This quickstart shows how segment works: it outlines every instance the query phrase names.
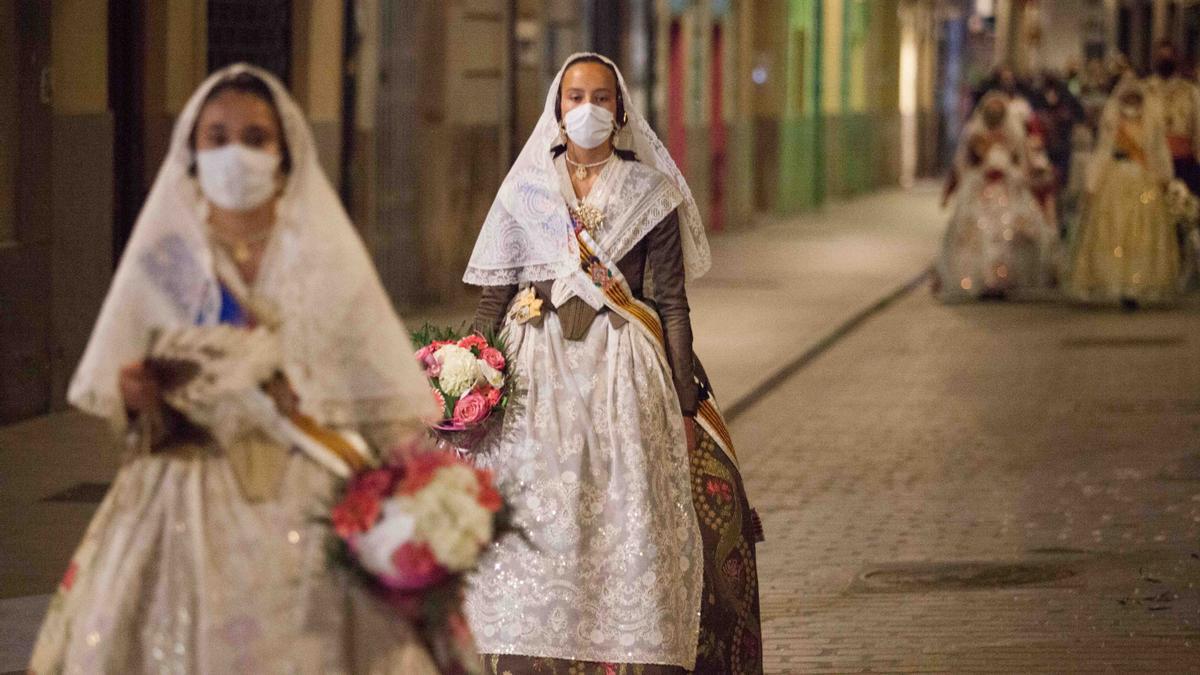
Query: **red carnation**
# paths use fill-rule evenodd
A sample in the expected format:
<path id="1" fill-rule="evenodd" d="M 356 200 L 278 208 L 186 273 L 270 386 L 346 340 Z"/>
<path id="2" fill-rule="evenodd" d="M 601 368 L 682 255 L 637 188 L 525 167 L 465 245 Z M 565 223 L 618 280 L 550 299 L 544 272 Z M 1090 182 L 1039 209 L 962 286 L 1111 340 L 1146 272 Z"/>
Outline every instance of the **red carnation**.
<path id="1" fill-rule="evenodd" d="M 497 405 L 502 397 L 502 391 L 487 385 L 483 385 L 478 388 L 478 393 L 486 398 L 486 400 L 489 410 Z"/>
<path id="2" fill-rule="evenodd" d="M 422 489 L 432 481 L 436 473 L 440 468 L 458 463 L 457 458 L 446 452 L 427 452 L 411 458 L 406 467 L 406 475 L 398 487 L 397 492 L 408 495 L 414 494 Z"/>
<path id="3" fill-rule="evenodd" d="M 477 500 L 480 505 L 489 511 L 494 513 L 499 511 L 503 505 L 503 501 L 502 497 L 494 485 L 491 472 L 483 469 L 475 469 L 476 476 L 479 484 L 479 493 L 477 496 Z"/>
<path id="4" fill-rule="evenodd" d="M 459 340 L 458 346 L 467 349 L 477 349 L 481 351 L 489 347 L 488 343 L 485 338 L 477 334 L 473 334 L 465 337 Z"/>
<path id="5" fill-rule="evenodd" d="M 376 523 L 380 515 L 381 507 L 381 500 L 379 495 L 366 490 L 356 490 L 347 494 L 332 511 L 332 520 L 335 531 L 339 536 L 345 539 L 368 530 Z"/>

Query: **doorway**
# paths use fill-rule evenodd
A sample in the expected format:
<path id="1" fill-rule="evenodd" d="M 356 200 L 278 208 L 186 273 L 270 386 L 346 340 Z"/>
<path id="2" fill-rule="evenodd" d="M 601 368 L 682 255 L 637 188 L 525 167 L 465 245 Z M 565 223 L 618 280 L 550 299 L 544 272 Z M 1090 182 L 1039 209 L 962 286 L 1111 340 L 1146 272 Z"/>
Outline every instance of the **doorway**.
<path id="1" fill-rule="evenodd" d="M 667 106 L 668 110 L 668 148 L 674 160 L 682 172 L 687 175 L 687 155 L 685 120 L 685 91 L 686 47 L 680 21 L 676 20 L 670 24 L 669 35 L 668 96 Z"/>
<path id="2" fill-rule="evenodd" d="M 725 122 L 724 99 L 724 67 L 725 47 L 722 26 L 714 23 L 712 33 L 712 62 L 710 70 L 711 107 L 710 112 L 710 144 L 711 156 L 710 213 L 707 218 L 711 229 L 718 232 L 724 229 L 727 176 L 727 141 L 728 135 Z"/>
<path id="3" fill-rule="evenodd" d="M 52 314 L 51 309 L 52 220 L 51 165 L 52 116 L 50 84 L 51 4 L 37 0 L 20 0 L 0 3 L 0 210 L 0 295 L 0 425 L 48 412 L 51 405 Z"/>

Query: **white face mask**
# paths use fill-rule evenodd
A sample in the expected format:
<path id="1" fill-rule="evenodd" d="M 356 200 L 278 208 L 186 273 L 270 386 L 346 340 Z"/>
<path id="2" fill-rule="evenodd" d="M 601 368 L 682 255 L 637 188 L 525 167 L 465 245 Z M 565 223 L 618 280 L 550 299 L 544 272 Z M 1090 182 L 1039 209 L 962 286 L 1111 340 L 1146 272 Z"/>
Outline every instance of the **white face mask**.
<path id="1" fill-rule="evenodd" d="M 574 108 L 567 112 L 564 117 L 564 124 L 568 138 L 578 146 L 585 149 L 591 149 L 597 147 L 606 141 L 612 134 L 615 128 L 613 113 L 602 107 L 587 103 Z"/>
<path id="2" fill-rule="evenodd" d="M 232 211 L 250 211 L 265 204 L 277 191 L 277 175 L 281 161 L 280 155 L 253 149 L 237 143 L 231 143 L 219 148 L 196 152 L 198 176 L 202 192 L 207 199 L 218 207 Z"/>

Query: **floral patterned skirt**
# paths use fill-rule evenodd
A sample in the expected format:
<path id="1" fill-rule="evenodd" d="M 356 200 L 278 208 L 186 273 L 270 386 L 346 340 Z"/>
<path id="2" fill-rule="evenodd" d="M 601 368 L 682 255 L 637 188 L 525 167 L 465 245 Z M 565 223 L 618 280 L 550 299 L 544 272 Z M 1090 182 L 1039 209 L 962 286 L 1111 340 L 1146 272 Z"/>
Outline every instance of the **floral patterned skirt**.
<path id="1" fill-rule="evenodd" d="M 754 675 L 762 673 L 762 650 L 755 545 L 761 534 L 757 518 L 750 506 L 738 471 L 708 434 L 698 428 L 697 451 L 690 456 L 693 501 L 704 545 L 704 584 L 698 652 L 694 672 L 708 674 Z M 552 675 L 675 675 L 687 672 L 680 667 L 651 664 L 619 664 L 512 655 L 484 655 L 484 672 L 493 675 L 518 675 L 526 673 Z"/>

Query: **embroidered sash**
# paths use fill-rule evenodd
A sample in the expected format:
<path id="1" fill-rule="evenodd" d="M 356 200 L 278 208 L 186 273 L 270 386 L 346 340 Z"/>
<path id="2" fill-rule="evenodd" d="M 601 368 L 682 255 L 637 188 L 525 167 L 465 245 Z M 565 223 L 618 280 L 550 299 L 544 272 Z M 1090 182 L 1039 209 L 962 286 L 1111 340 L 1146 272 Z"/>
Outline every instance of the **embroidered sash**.
<path id="1" fill-rule="evenodd" d="M 670 365 L 666 350 L 666 341 L 664 329 L 657 311 L 634 296 L 627 281 L 614 261 L 601 249 L 592 236 L 584 227 L 576 226 L 575 233 L 579 246 L 581 267 L 603 295 L 609 309 L 627 320 L 649 339 L 661 363 L 670 372 Z M 735 467 L 739 465 L 730 432 L 711 390 L 697 378 L 697 383 L 700 388 L 700 399 L 695 419 L 696 423 L 711 436 Z"/>
<path id="2" fill-rule="evenodd" d="M 345 478 L 373 465 L 373 457 L 364 439 L 356 433 L 348 430 L 334 430 L 321 425 L 311 417 L 297 410 L 285 416 L 280 414 L 273 401 L 262 391 L 249 392 L 251 400 L 245 402 L 255 413 L 264 433 L 285 447 L 298 449 L 335 475 Z M 242 279 L 231 259 L 217 248 L 214 257 L 217 278 L 241 306 L 252 324 L 262 324 L 270 330 L 276 330 L 279 323 L 278 312 L 266 303 L 258 301 Z M 234 451 L 246 453 L 244 449 Z"/>

